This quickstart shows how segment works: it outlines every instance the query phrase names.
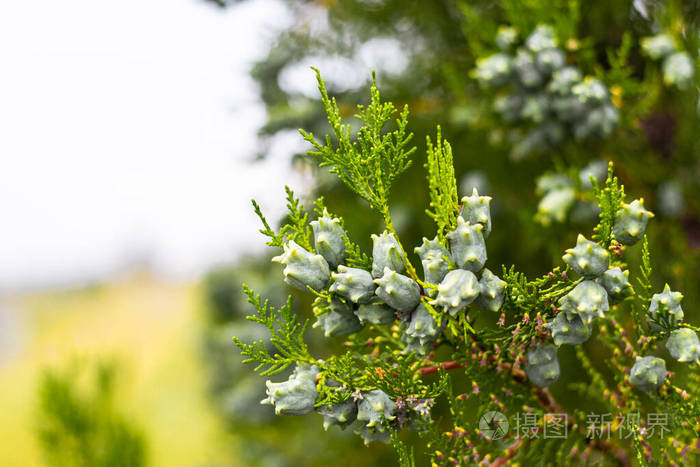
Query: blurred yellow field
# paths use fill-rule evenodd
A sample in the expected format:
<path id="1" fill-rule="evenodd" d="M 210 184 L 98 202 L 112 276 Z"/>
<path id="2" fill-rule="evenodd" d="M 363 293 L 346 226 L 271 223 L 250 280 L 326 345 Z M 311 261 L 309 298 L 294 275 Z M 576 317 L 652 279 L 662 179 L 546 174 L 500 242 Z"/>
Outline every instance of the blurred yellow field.
<path id="1" fill-rule="evenodd" d="M 197 287 L 191 284 L 167 284 L 142 273 L 113 283 L 96 285 L 78 290 L 35 293 L 5 297 L 1 313 L 6 315 L 0 322 L 12 323 L 6 337 L 12 336 L 12 345 L 0 345 L 0 466 L 43 466 L 40 449 L 35 438 L 37 419 L 37 388 L 42 367 L 63 367 L 74 359 L 90 361 L 102 358 L 117 360 L 119 368 L 117 405 L 147 435 L 151 465 L 222 465 L 230 461 L 230 448 L 226 448 L 227 439 L 214 414 L 207 406 L 204 377 L 197 350 L 199 305 Z M 0 327 L 0 340 L 5 338 Z"/>

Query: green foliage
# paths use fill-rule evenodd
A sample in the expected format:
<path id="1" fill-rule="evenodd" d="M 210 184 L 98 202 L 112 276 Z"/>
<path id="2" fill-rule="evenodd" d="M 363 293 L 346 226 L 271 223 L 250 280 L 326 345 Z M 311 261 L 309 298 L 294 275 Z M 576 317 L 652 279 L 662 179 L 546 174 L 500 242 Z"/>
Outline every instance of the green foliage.
<path id="1" fill-rule="evenodd" d="M 113 401 L 117 374 L 113 363 L 99 362 L 89 372 L 76 364 L 64 370 L 47 369 L 43 372 L 39 389 L 40 418 L 37 432 L 39 441 L 48 463 L 55 466 L 115 467 L 140 466 L 146 465 L 146 442 L 142 432 L 115 409 Z"/>
<path id="2" fill-rule="evenodd" d="M 255 362 L 259 364 L 254 368 L 262 375 L 270 375 L 277 374 L 296 362 L 303 361 L 313 363 L 304 340 L 304 333 L 308 325 L 308 319 L 301 324 L 292 309 L 291 297 L 289 297 L 286 304 L 277 309 L 271 306 L 268 300 L 262 301 L 261 295 L 256 295 L 254 291 L 245 285 L 244 290 L 251 305 L 255 307 L 257 314 L 248 316 L 247 319 L 264 326 L 269 330 L 271 337 L 270 341 L 276 350 L 272 355 L 266 347 L 265 342 L 261 340 L 248 344 L 243 342 L 237 337 L 233 337 L 234 342 L 240 350 L 243 356 L 248 357 L 243 363 Z"/>
<path id="3" fill-rule="evenodd" d="M 638 283 L 637 296 L 644 306 L 647 306 L 651 300 L 652 290 L 651 277 L 653 272 L 651 262 L 648 239 L 645 234 L 642 244 L 642 262 L 640 268 L 640 277 L 637 279 Z"/>
<path id="4" fill-rule="evenodd" d="M 438 397 L 447 390 L 447 378 L 444 372 L 440 373 L 438 381 L 428 385 L 416 370 L 418 366 L 415 357 L 400 355 L 385 354 L 373 361 L 371 366 L 361 382 L 367 388 L 379 388 L 389 395 L 394 399 L 400 398 L 405 399 L 412 397 L 423 399 L 433 399 Z"/>
<path id="5" fill-rule="evenodd" d="M 632 311 L 640 338 L 637 352 L 615 317 L 623 311 L 613 303 L 608 305 L 608 292 L 595 281 L 607 270 L 608 255 L 601 267 L 580 269 L 587 256 L 565 255 L 562 260 L 575 261 L 578 269 L 559 266 L 532 281 L 514 266 L 503 267 L 504 299 L 497 324 L 484 322 L 472 295 L 449 313 L 441 313 L 430 307 L 424 327 L 432 317 L 437 326 L 445 325 L 445 331 L 433 341 L 423 342 L 432 352 L 421 352 L 404 332 L 415 310 L 403 310 L 405 301 L 383 299 L 396 310 L 401 322 L 385 325 L 370 325 L 343 333 L 345 349 L 323 360 L 312 357 L 303 339 L 307 321 L 302 324 L 291 310 L 291 299 L 277 311 L 246 286 L 245 290 L 257 314 L 247 318 L 268 328 L 275 351 L 272 355 L 261 341 L 248 345 L 233 337 L 244 356 L 267 376 L 300 362 L 317 365 L 316 407 L 340 404 L 362 404 L 363 395 L 371 394 L 378 406 L 367 408 L 359 430 L 367 442 L 382 438 L 389 431 L 401 465 L 414 465 L 412 451 L 400 440 L 398 432 L 411 427 L 422 431 L 433 462 L 440 464 L 476 461 L 484 453 L 497 454 L 494 446 L 469 434 L 469 428 L 476 429 L 476 422 L 468 417 L 470 405 L 481 413 L 494 410 L 513 413 L 524 405 L 540 407 L 542 411 L 564 414 L 573 426 L 570 443 L 572 448 L 586 441 L 585 425 L 584 413 L 574 407 L 561 407 L 544 386 L 554 383 L 560 375 L 556 346 L 546 346 L 547 365 L 538 373 L 530 373 L 536 353 L 552 336 L 548 325 L 558 314 L 566 313 L 567 319 L 585 318 L 582 325 L 593 326 L 593 320 L 599 321 L 601 341 L 614 357 L 606 364 L 615 374 L 613 385 L 581 346 L 575 352 L 589 385 L 573 385 L 583 395 L 613 410 L 618 406 L 602 396 L 614 389 L 624 401 L 634 406 L 639 402 L 624 374 L 632 361 L 623 357 L 619 345 L 624 344 L 624 353 L 635 357 L 656 347 L 676 324 L 662 303 L 653 321 L 664 331 L 651 335 L 640 324 L 649 302 L 643 298 Z M 436 147 L 427 138 L 428 180 L 432 211 L 427 212 L 436 221 L 438 234 L 444 235 L 459 214 L 451 148 L 439 132 Z M 590 180 L 600 212 L 599 222 L 593 230 L 595 240 L 618 257 L 613 262 L 625 268 L 624 247 L 611 239 L 616 215 L 625 200 L 625 189 L 614 175 L 611 163 L 604 184 L 600 188 L 592 176 Z M 499 459 L 532 462 L 543 455 L 550 460 L 557 455 L 557 444 L 551 440 L 516 438 Z M 466 393 L 456 396 L 446 370 L 462 369 L 472 385 L 473 398 Z M 646 297 L 652 288 L 649 246 L 646 237 L 642 249 L 641 297 Z M 634 446 L 599 440 L 596 445 L 601 457 L 613 453 L 626 462 Z M 451 429 L 431 416 L 433 403 L 444 395 L 448 398 Z M 294 233 L 306 232 L 308 215 L 290 201 Z M 314 311 L 339 298 L 322 289 L 316 292 Z M 337 105 L 330 102 L 321 81 L 322 98 L 330 114 L 331 126 L 338 115 Z M 601 248 L 579 236 L 577 247 L 583 252 Z M 433 362 L 434 354 L 448 348 L 453 360 Z M 663 378 L 640 388 L 668 390 Z M 353 313 L 355 304 L 345 300 L 337 313 Z M 422 289 L 421 301 L 428 304 L 432 289 Z M 677 429 L 679 437 L 689 443 L 688 430 Z M 357 192 L 356 179 L 340 178 Z M 400 276 L 401 285 L 415 284 L 406 276 Z M 695 405 L 683 409 L 675 405 L 674 409 L 694 413 Z M 326 207 L 322 199 L 315 202 L 317 211 Z M 369 257 L 360 257 L 365 266 L 369 266 Z M 569 277 L 576 270 L 585 276 Z M 527 362 L 525 373 L 517 367 Z M 386 279 L 375 279 L 386 288 Z M 379 96 L 373 85 L 373 101 Z M 393 270 L 384 273 L 399 278 Z M 386 289 L 376 294 L 381 300 Z M 505 400 L 494 394 L 504 392 Z M 383 204 L 388 220 L 388 204 Z M 437 372 L 437 380 L 429 380 Z"/>
<path id="6" fill-rule="evenodd" d="M 391 436 L 391 440 L 395 450 L 396 450 L 400 467 L 415 467 L 415 458 L 413 449 L 409 447 L 399 439 L 398 431 L 392 429 Z"/>
<path id="7" fill-rule="evenodd" d="M 368 270 L 370 270 L 372 265 L 372 260 L 366 253 L 362 252 L 359 246 L 348 239 L 346 251 L 349 257 L 346 260 L 348 266 Z"/>
<path id="8" fill-rule="evenodd" d="M 459 213 L 459 202 L 455 177 L 452 150 L 450 144 L 442 139 L 440 127 L 438 127 L 435 147 L 428 136 L 426 139 L 427 153 L 427 161 L 425 165 L 428 172 L 427 176 L 430 194 L 430 206 L 432 210 L 425 211 L 437 223 L 437 233 L 439 237 L 444 239 L 444 235 L 456 226 L 456 219 Z"/>
<path id="9" fill-rule="evenodd" d="M 325 145 L 315 139 L 313 134 L 300 129 L 305 140 L 311 143 L 316 150 L 308 153 L 321 159 L 320 167 L 330 166 L 332 172 L 354 192 L 359 196 L 369 202 L 371 207 L 384 215 L 388 225 L 391 221 L 388 214 L 389 195 L 393 181 L 411 165 L 410 155 L 415 151 L 415 147 L 408 147 L 413 135 L 406 132 L 408 109 L 406 105 L 395 122 L 397 127 L 394 131 L 386 132 L 385 127 L 397 111 L 391 102 L 382 102 L 374 80 L 371 89 L 371 100 L 368 106 L 358 105 L 358 114 L 354 116 L 364 124 L 358 131 L 354 142 L 349 124 L 343 124 L 341 114 L 337 102 L 329 97 L 319 71 L 315 69 L 323 104 L 337 143 L 335 149 L 329 135 L 325 140 Z"/>
<path id="10" fill-rule="evenodd" d="M 420 142 L 433 135 L 438 121 L 453 153 L 455 186 L 473 182 L 475 173 L 490 186 L 481 193 L 495 196 L 494 232 L 488 239 L 488 268 L 498 272 L 498 264 L 517 265 L 502 270 L 508 288 L 500 316 L 471 305 L 451 320 L 426 357 L 415 356 L 418 372 L 448 363 L 455 391 L 440 397 L 431 414 L 435 423 L 422 434 L 420 442 L 407 429 L 399 432 L 405 446 L 415 446 L 437 465 L 488 463 L 534 465 L 600 462 L 604 464 L 693 463 L 695 434 L 674 424 L 673 440 L 644 440 L 636 435 L 624 441 L 590 440 L 585 436 L 586 412 L 623 407 L 648 413 L 667 409 L 658 401 L 630 387 L 626 377 L 635 355 L 663 354 L 664 332 L 649 334 L 645 316 L 655 284 L 669 282 L 684 291 L 686 318 L 690 320 L 700 299 L 695 282 L 699 263 L 700 186 L 697 182 L 698 156 L 696 89 L 682 91 L 664 84 L 662 66 L 645 58 L 638 47 L 641 37 L 666 31 L 695 58 L 697 47 L 697 9 L 686 2 L 636 2 L 622 6 L 614 2 L 545 1 L 505 2 L 451 0 L 430 2 L 340 0 L 320 3 L 318 9 L 296 8 L 303 3 L 289 1 L 294 20 L 254 72 L 270 117 L 261 132 L 264 139 L 286 129 L 306 128 L 318 135 L 326 134 L 328 117 L 308 98 L 280 86 L 280 74 L 310 58 L 350 58 L 374 45 L 367 41 L 380 36 L 400 43 L 407 66 L 400 72 L 379 69 L 383 97 L 411 106 L 410 130 Z M 495 52 L 498 26 L 515 26 L 522 39 L 541 23 L 553 26 L 567 64 L 602 82 L 619 117 L 618 127 L 603 140 L 579 142 L 567 137 L 555 148 L 546 148 L 518 162 L 509 158 L 515 136 L 533 128 L 526 122 L 505 126 L 494 118 L 492 107 L 499 94 L 486 91 L 468 75 L 479 59 Z M 571 351 L 561 349 L 562 379 L 549 390 L 534 389 L 520 370 L 525 349 L 550 339 L 546 326 L 559 311 L 559 301 L 582 280 L 559 261 L 564 249 L 572 246 L 577 231 L 588 235 L 594 227 L 594 239 L 610 253 L 611 265 L 630 271 L 637 298 L 616 303 L 597 323 L 590 342 Z M 404 321 L 397 320 L 393 325 L 367 326 L 359 333 L 319 346 L 328 376 L 342 379 L 345 389 L 319 383 L 320 398 L 334 391 L 334 401 L 347 400 L 349 391 L 365 380 L 375 366 L 386 371 L 395 354 L 402 354 Z M 506 439 L 496 444 L 478 436 L 477 414 L 489 409 L 519 414 L 525 405 L 537 412 L 567 412 L 577 426 L 566 441 Z M 427 191 L 417 189 L 424 176 L 414 166 L 392 184 L 392 208 L 401 244 L 414 246 L 434 227 L 424 210 L 437 214 L 429 175 Z M 641 249 L 611 242 L 616 210 L 624 200 L 623 181 L 629 191 L 643 197 L 658 215 Z M 568 216 L 547 225 L 533 223 L 535 179 L 552 169 L 571 178 Z M 368 245 L 369 234 L 382 231 L 360 201 L 351 199 L 341 185 L 324 178 L 315 189 L 340 213 L 362 248 Z M 334 86 L 332 74 L 325 77 L 335 99 L 325 98 L 338 123 L 361 98 L 361 82 Z M 610 177 L 593 191 L 577 175 L 590 161 L 613 160 L 620 180 Z M 695 366 L 671 366 L 673 385 L 682 385 L 692 401 L 699 391 Z M 665 212 L 661 187 L 669 183 L 679 187 L 680 206 Z M 329 27 L 307 28 L 309 11 L 317 12 Z M 667 401 L 675 408 L 693 411 L 672 394 Z M 372 260 L 355 244 L 363 268 L 368 269 Z M 674 386 L 666 383 L 658 392 L 661 398 Z M 328 151 L 338 159 L 341 142 Z M 326 156 L 303 158 L 311 165 Z M 651 270 L 649 252 L 658 259 Z M 687 460 L 678 452 L 690 447 Z M 387 218 L 389 210 L 374 208 Z"/>
<path id="11" fill-rule="evenodd" d="M 593 178 L 591 181 L 594 185 L 594 191 L 600 210 L 599 218 L 600 220 L 594 231 L 593 239 L 605 247 L 609 246 L 612 240 L 612 231 L 617 212 L 621 207 L 625 198 L 624 187 L 618 184 L 618 179 L 613 174 L 613 167 L 611 162 L 608 167 L 608 176 L 602 188 L 598 187 L 597 183 Z"/>
<path id="12" fill-rule="evenodd" d="M 311 229 L 308 223 L 308 214 L 305 213 L 299 199 L 294 197 L 294 192 L 287 186 L 284 187 L 287 194 L 287 222 L 281 228 L 279 233 L 276 233 L 270 226 L 256 201 L 252 200 L 253 207 L 256 214 L 260 218 L 264 228 L 260 230 L 262 234 L 270 238 L 266 245 L 281 247 L 285 242 L 294 241 L 308 250 L 312 249 L 311 240 Z"/>

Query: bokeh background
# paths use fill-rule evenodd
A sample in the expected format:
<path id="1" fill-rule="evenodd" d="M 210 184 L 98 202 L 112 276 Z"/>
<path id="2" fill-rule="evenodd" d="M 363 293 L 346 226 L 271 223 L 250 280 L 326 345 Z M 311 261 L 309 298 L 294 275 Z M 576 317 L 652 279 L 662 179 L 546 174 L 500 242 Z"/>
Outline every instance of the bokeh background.
<path id="1" fill-rule="evenodd" d="M 686 320 L 693 322 L 700 297 L 696 279 L 700 270 L 700 154 L 696 87 L 682 92 L 665 88 L 634 46 L 627 71 L 638 86 L 629 95 L 653 93 L 653 99 L 623 101 L 621 124 L 613 138 L 588 144 L 576 144 L 514 162 L 489 112 L 490 99 L 468 75 L 479 57 L 494 51 L 493 39 L 499 23 L 513 24 L 526 34 L 542 21 L 582 39 L 579 67 L 602 76 L 611 68 L 609 52 L 619 48 L 626 33 L 636 45 L 639 38 L 681 25 L 696 32 L 684 36 L 697 59 L 697 6 L 673 1 L 662 11 L 653 1 L 593 2 L 360 0 L 161 0 L 112 2 L 42 1 L 0 3 L 0 220 L 0 466 L 51 465 L 241 465 L 345 465 L 350 454 L 354 465 L 386 464 L 395 458 L 385 446 L 363 447 L 357 436 L 336 430 L 324 436 L 320 418 L 276 418 L 258 403 L 264 392 L 264 380 L 242 365 L 230 337 L 265 338 L 243 319 L 249 311 L 239 285 L 244 281 L 278 304 L 289 293 L 272 265 L 249 200 L 255 197 L 270 220 L 283 214 L 285 183 L 306 201 L 322 194 L 366 250 L 381 221 L 303 155 L 307 148 L 296 130 L 326 131 L 311 65 L 318 67 L 347 117 L 365 99 L 371 70 L 375 70 L 384 96 L 412 109 L 410 126 L 419 149 L 438 123 L 454 148 L 457 173 L 465 191 L 475 184 L 494 197 L 494 234 L 488 239 L 492 264 L 514 264 L 532 276 L 548 271 L 579 231 L 588 232 L 595 219 L 571 219 L 546 227 L 533 221 L 537 207 L 536 179 L 546 171 L 580 168 L 595 160 L 613 160 L 629 194 L 643 197 L 658 216 L 650 232 L 658 289 L 667 281 L 685 294 Z M 393 216 L 406 244 L 413 245 L 432 232 L 431 220 L 422 213 L 427 201 L 420 149 L 415 164 L 395 190 Z M 673 182 L 677 204 L 664 212 L 661 192 Z M 133 458 L 106 457 L 107 446 L 133 447 Z M 326 347 L 316 329 L 308 337 L 319 353 Z M 297 297 L 299 313 L 309 314 L 304 297 Z M 88 445 L 101 447 L 87 458 Z"/>

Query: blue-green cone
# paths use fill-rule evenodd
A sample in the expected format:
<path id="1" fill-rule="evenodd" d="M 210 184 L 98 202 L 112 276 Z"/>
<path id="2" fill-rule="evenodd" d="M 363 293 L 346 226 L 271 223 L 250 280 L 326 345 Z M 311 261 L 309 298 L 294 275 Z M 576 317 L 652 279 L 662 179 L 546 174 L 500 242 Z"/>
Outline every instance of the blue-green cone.
<path id="1" fill-rule="evenodd" d="M 445 276 L 449 270 L 449 263 L 443 257 L 450 257 L 449 253 L 440 243 L 437 239 L 429 240 L 424 237 L 422 245 L 414 249 L 421 259 L 424 273 L 424 280 L 429 283 L 436 284 L 440 282 Z"/>
<path id="2" fill-rule="evenodd" d="M 556 96 L 551 99 L 551 108 L 556 114 L 557 118 L 564 122 L 578 122 L 587 111 L 586 107 L 576 96 L 570 95 L 565 95 L 561 96 Z"/>
<path id="3" fill-rule="evenodd" d="M 514 122 L 520 119 L 520 116 L 524 102 L 523 96 L 508 94 L 508 95 L 496 97 L 493 102 L 493 110 L 498 113 L 503 120 L 507 122 Z"/>
<path id="4" fill-rule="evenodd" d="M 512 57 L 504 53 L 497 53 L 484 58 L 477 59 L 476 66 L 472 73 L 474 78 L 483 86 L 501 86 L 505 84 L 509 81 L 513 71 Z"/>
<path id="5" fill-rule="evenodd" d="M 672 218 L 679 218 L 682 213 L 683 213 L 686 202 L 684 199 L 683 188 L 680 182 L 674 178 L 659 185 L 657 192 L 657 208 L 664 216 Z"/>
<path id="6" fill-rule="evenodd" d="M 433 347 L 434 343 L 430 342 L 421 343 L 420 339 L 413 338 L 405 334 L 401 336 L 402 341 L 406 344 L 402 352 L 404 354 L 409 354 L 413 352 L 417 355 L 421 356 L 425 356 L 430 352 Z"/>
<path id="7" fill-rule="evenodd" d="M 537 221 L 543 225 L 547 226 L 554 222 L 560 223 L 565 221 L 568 212 L 575 201 L 575 191 L 572 187 L 568 187 L 549 191 L 545 194 L 539 202 L 536 217 Z"/>
<path id="8" fill-rule="evenodd" d="M 654 60 L 658 60 L 666 57 L 674 53 L 676 49 L 675 42 L 671 36 L 667 34 L 661 34 L 654 36 L 641 38 L 640 43 L 642 51 L 649 57 Z"/>
<path id="9" fill-rule="evenodd" d="M 276 414 L 289 415 L 302 415 L 307 414 L 313 411 L 318 394 L 315 380 L 319 372 L 318 367 L 300 361 L 297 365 L 293 373 L 288 380 L 280 383 L 274 383 L 269 380 L 266 383 L 267 389 L 266 394 L 269 396 L 260 403 L 265 404 L 273 405 Z"/>
<path id="10" fill-rule="evenodd" d="M 480 292 L 476 302 L 479 307 L 483 309 L 495 312 L 500 309 L 504 301 L 504 297 L 506 282 L 495 275 L 488 269 L 484 269 L 479 282 Z"/>
<path id="11" fill-rule="evenodd" d="M 613 233 L 616 240 L 622 244 L 627 245 L 632 245 L 638 242 L 644 234 L 648 220 L 654 217 L 653 213 L 645 209 L 644 210 L 643 199 L 638 199 L 629 204 L 624 204 L 622 208 L 617 212 L 613 228 Z"/>
<path id="12" fill-rule="evenodd" d="M 633 289 L 629 281 L 629 270 L 622 271 L 621 267 L 613 267 L 604 272 L 597 280 L 598 283 L 604 287 L 608 294 L 609 299 L 613 303 L 619 302 L 633 293 Z"/>
<path id="13" fill-rule="evenodd" d="M 409 311 L 415 308 L 418 304 L 420 300 L 420 286 L 412 279 L 386 267 L 384 269 L 384 275 L 380 278 L 374 281 L 377 286 L 375 293 L 383 302 L 398 311 Z"/>
<path id="14" fill-rule="evenodd" d="M 514 45 L 517 40 L 518 36 L 517 30 L 515 28 L 503 25 L 498 27 L 496 38 L 495 40 L 498 47 L 502 50 L 508 50 Z"/>
<path id="15" fill-rule="evenodd" d="M 373 324 L 387 324 L 392 323 L 395 319 L 395 311 L 388 306 L 378 303 L 372 303 L 368 304 L 362 304 L 354 312 L 362 324 L 370 323 Z"/>
<path id="16" fill-rule="evenodd" d="M 358 404 L 357 420 L 364 423 L 368 427 L 374 427 L 386 421 L 390 421 L 394 419 L 397 408 L 396 404 L 381 390 L 378 389 L 362 393 L 362 398 Z"/>
<path id="17" fill-rule="evenodd" d="M 572 87 L 572 94 L 578 98 L 583 104 L 589 105 L 595 105 L 607 102 L 609 96 L 607 87 L 597 79 L 589 76 L 586 76 L 584 80 Z"/>
<path id="18" fill-rule="evenodd" d="M 539 52 L 543 50 L 557 47 L 557 40 L 553 28 L 549 25 L 539 24 L 527 39 L 525 44 L 528 49 L 533 52 Z"/>
<path id="19" fill-rule="evenodd" d="M 521 118 L 537 124 L 542 124 L 548 111 L 550 104 L 549 96 L 543 93 L 535 93 L 537 94 L 532 94 L 525 97 L 521 113 Z"/>
<path id="20" fill-rule="evenodd" d="M 335 268 L 343 262 L 347 256 L 345 238 L 346 240 L 346 234 L 341 225 L 340 219 L 330 217 L 326 209 L 324 209 L 323 215 L 316 220 L 310 223 L 314 234 L 316 251 L 325 258 L 331 268 Z"/>
<path id="21" fill-rule="evenodd" d="M 594 278 L 603 274 L 609 268 L 609 253 L 602 247 L 596 243 L 586 239 L 583 235 L 579 234 L 577 240 L 576 247 L 566 250 L 566 254 L 562 258 L 574 271 L 586 278 Z"/>
<path id="22" fill-rule="evenodd" d="M 590 178 L 591 176 L 599 185 L 606 178 L 608 165 L 604 160 L 594 160 L 579 171 L 579 181 L 583 189 L 588 190 L 592 189 L 592 186 Z"/>
<path id="23" fill-rule="evenodd" d="M 402 337 L 407 344 L 406 352 L 414 351 L 420 355 L 425 355 L 429 349 L 440 335 L 447 320 L 444 320 L 443 327 L 439 326 L 428 310 L 425 305 L 421 302 L 411 315 L 409 323 Z"/>
<path id="24" fill-rule="evenodd" d="M 380 424 L 370 427 L 365 424 L 361 425 L 358 430 L 355 431 L 356 434 L 360 435 L 363 439 L 365 446 L 372 442 L 377 441 L 385 443 L 388 443 L 390 439 L 390 434 L 385 424 L 381 422 Z"/>
<path id="25" fill-rule="evenodd" d="M 663 66 L 663 75 L 664 83 L 669 86 L 673 85 L 680 89 L 685 89 L 689 88 L 693 85 L 695 76 L 695 65 L 693 60 L 687 52 L 677 52 L 664 59 Z"/>
<path id="26" fill-rule="evenodd" d="M 665 381 L 667 374 L 664 360 L 653 356 L 637 357 L 636 361 L 630 371 L 630 382 L 642 391 L 649 392 L 656 391 Z"/>
<path id="27" fill-rule="evenodd" d="M 377 278 L 382 276 L 386 267 L 397 272 L 401 273 L 405 271 L 405 265 L 404 258 L 399 245 L 395 238 L 393 233 L 389 233 L 385 230 L 380 236 L 372 234 L 373 246 L 373 258 L 372 273 L 373 277 Z"/>
<path id="28" fill-rule="evenodd" d="M 591 138 L 605 138 L 612 134 L 616 127 L 619 121 L 619 113 L 616 107 L 608 103 L 594 108 L 587 112 L 585 116 L 580 120 L 575 122 L 574 131 L 574 136 L 576 140 L 583 140 Z"/>
<path id="29" fill-rule="evenodd" d="M 284 253 L 271 259 L 274 262 L 278 262 L 285 265 L 283 273 L 285 277 L 284 281 L 290 285 L 303 291 L 308 291 L 307 286 L 314 290 L 319 291 L 327 286 L 330 276 L 330 272 L 328 263 L 321 255 L 315 254 L 309 252 L 292 240 L 283 245 Z"/>
<path id="30" fill-rule="evenodd" d="M 538 87 L 543 83 L 544 78 L 537 68 L 533 54 L 527 50 L 519 49 L 516 54 L 513 63 L 519 82 L 523 87 L 531 89 Z"/>
<path id="31" fill-rule="evenodd" d="M 660 306 L 667 308 L 669 315 L 672 317 L 671 322 L 672 326 L 679 323 L 683 320 L 684 314 L 681 305 L 681 303 L 683 296 L 680 292 L 675 292 L 671 290 L 668 284 L 665 284 L 663 292 L 653 295 L 649 308 L 649 318 L 657 318 Z M 663 327 L 650 320 L 649 321 L 651 328 L 658 331 L 663 329 Z"/>
<path id="32" fill-rule="evenodd" d="M 560 375 L 560 368 L 557 356 L 557 351 L 556 347 L 549 345 L 532 348 L 527 355 L 526 373 L 531 382 L 536 385 L 542 387 L 547 387 L 557 381 Z"/>
<path id="33" fill-rule="evenodd" d="M 326 337 L 344 336 L 358 332 L 363 326 L 349 305 L 337 299 L 332 299 L 330 303 L 321 298 L 317 298 L 314 303 L 314 311 L 317 316 L 317 320 L 313 325 L 314 328 L 318 327 L 322 328 Z"/>
<path id="34" fill-rule="evenodd" d="M 376 288 L 372 275 L 363 269 L 347 267 L 343 265 L 339 265 L 336 272 L 331 273 L 332 283 L 329 290 L 355 303 L 369 303 L 374 296 L 374 292 Z"/>
<path id="35" fill-rule="evenodd" d="M 580 72 L 577 68 L 571 66 L 567 66 L 553 72 L 552 78 L 547 87 L 547 91 L 553 94 L 557 94 L 563 96 L 572 94 L 572 87 L 581 82 L 583 78 Z"/>
<path id="36" fill-rule="evenodd" d="M 537 221 L 543 225 L 547 226 L 554 222 L 563 222 L 567 215 L 576 198 L 576 193 L 574 189 L 573 183 L 569 178 L 562 174 L 546 174 L 538 178 L 537 183 L 536 192 L 543 196 L 538 205 L 538 210 L 535 217 Z"/>
<path id="37" fill-rule="evenodd" d="M 487 258 L 487 254 L 486 247 L 482 233 L 484 227 L 480 224 L 471 224 L 463 219 L 460 215 L 457 219 L 457 227 L 451 232 L 447 234 L 452 255 L 452 260 L 456 263 L 457 267 L 468 270 L 473 272 L 477 272 L 483 268 Z"/>
<path id="38" fill-rule="evenodd" d="M 673 358 L 680 362 L 697 362 L 700 358 L 700 342 L 696 333 L 692 330 L 688 328 L 681 328 L 672 331 L 666 343 L 666 347 Z"/>
<path id="39" fill-rule="evenodd" d="M 557 347 L 563 344 L 578 345 L 588 340 L 591 334 L 592 325 L 584 323 L 579 315 L 569 314 L 563 312 L 556 315 L 553 321 L 544 325 L 551 330 L 554 343 Z"/>
<path id="40" fill-rule="evenodd" d="M 480 290 L 479 282 L 473 272 L 462 269 L 458 269 L 449 272 L 438 286 L 438 293 L 436 298 L 430 302 L 430 304 L 441 308 L 452 315 L 456 314 L 459 310 L 473 302 L 479 294 Z"/>
<path id="41" fill-rule="evenodd" d="M 561 68 L 565 63 L 566 59 L 564 53 L 558 48 L 549 48 L 536 53 L 535 58 L 536 64 L 540 72 L 548 75 Z"/>
<path id="42" fill-rule="evenodd" d="M 323 422 L 324 430 L 328 430 L 330 426 L 336 425 L 343 429 L 356 420 L 358 411 L 357 403 L 351 398 L 350 398 L 344 402 L 336 404 L 319 406 L 317 410 L 322 415 L 324 420 Z"/>
<path id="43" fill-rule="evenodd" d="M 559 305 L 562 311 L 572 317 L 572 315 L 579 315 L 584 324 L 588 325 L 592 322 L 594 318 L 603 317 L 605 312 L 609 310 L 608 298 L 606 290 L 600 285 L 590 280 L 585 280 L 579 284 L 559 301 Z"/>
<path id="44" fill-rule="evenodd" d="M 492 227 L 491 222 L 490 205 L 491 197 L 487 196 L 480 196 L 476 188 L 473 188 L 472 196 L 464 196 L 461 200 L 462 204 L 461 217 L 473 225 L 478 223 L 484 226 L 482 233 L 485 239 L 489 236 Z"/>

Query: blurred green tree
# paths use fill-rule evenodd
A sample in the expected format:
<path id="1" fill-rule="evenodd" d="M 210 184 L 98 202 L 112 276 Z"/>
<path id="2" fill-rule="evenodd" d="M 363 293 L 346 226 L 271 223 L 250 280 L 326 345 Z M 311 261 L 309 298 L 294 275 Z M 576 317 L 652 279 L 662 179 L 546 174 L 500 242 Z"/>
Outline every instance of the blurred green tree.
<path id="1" fill-rule="evenodd" d="M 117 373 L 114 363 L 101 361 L 88 368 L 76 361 L 64 369 L 46 369 L 42 375 L 39 390 L 39 402 L 40 416 L 37 431 L 39 441 L 48 465 L 57 466 L 138 467 L 147 465 L 147 445 L 145 435 L 114 407 Z"/>

